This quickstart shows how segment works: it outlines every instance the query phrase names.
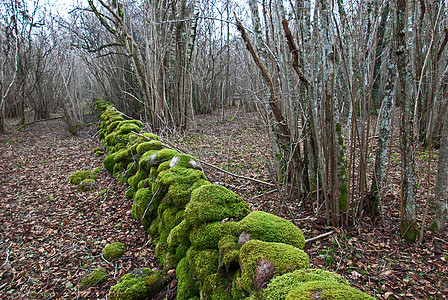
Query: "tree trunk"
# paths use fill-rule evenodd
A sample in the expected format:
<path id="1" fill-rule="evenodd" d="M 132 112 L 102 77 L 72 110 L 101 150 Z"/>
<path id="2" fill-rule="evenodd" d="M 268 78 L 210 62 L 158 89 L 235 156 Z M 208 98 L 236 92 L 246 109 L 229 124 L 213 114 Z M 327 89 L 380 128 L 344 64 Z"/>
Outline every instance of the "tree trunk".
<path id="1" fill-rule="evenodd" d="M 410 92 L 410 72 L 406 42 L 407 22 L 407 0 L 396 0 L 396 7 L 397 17 L 395 33 L 398 76 L 400 85 L 398 96 L 398 100 L 401 110 L 400 145 L 402 163 L 401 172 L 401 217 L 400 232 L 403 238 L 408 242 L 414 242 L 418 233 L 416 221 L 416 214 L 415 193 L 416 195 L 415 176 L 414 145 L 413 126 L 413 114 L 414 102 Z"/>
<path id="2" fill-rule="evenodd" d="M 384 95 L 380 112 L 379 119 L 378 139 L 377 143 L 375 163 L 375 171 L 371 189 L 371 197 L 370 202 L 367 203 L 368 210 L 372 213 L 376 215 L 381 212 L 380 201 L 382 187 L 384 186 L 384 170 L 386 161 L 387 147 L 390 134 L 391 124 L 391 115 L 393 107 L 394 91 L 396 80 L 396 67 L 391 53 L 390 52 L 387 67 L 387 79 L 384 89 Z"/>

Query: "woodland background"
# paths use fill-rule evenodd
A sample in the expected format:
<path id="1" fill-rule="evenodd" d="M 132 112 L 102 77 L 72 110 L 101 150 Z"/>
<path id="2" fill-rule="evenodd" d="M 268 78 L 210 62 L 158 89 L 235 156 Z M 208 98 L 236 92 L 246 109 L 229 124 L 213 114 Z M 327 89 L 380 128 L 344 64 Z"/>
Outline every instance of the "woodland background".
<path id="1" fill-rule="evenodd" d="M 275 210 L 293 220 L 310 213 L 319 226 L 336 230 L 356 230 L 361 233 L 367 219 L 371 229 L 377 227 L 399 243 L 446 243 L 448 184 L 448 113 L 448 2 L 427 0 L 361 1 L 334 0 L 260 1 L 161 1 L 92 1 L 74 4 L 68 13 L 58 11 L 54 4 L 44 1 L 5 0 L 0 5 L 0 131 L 6 131 L 12 119 L 16 128 L 55 118 L 62 118 L 70 131 L 75 134 L 82 131 L 86 110 L 96 96 L 104 96 L 131 117 L 145 121 L 148 131 L 160 134 L 186 147 L 204 161 L 213 160 L 213 150 L 202 149 L 209 142 L 214 145 L 210 134 L 203 140 L 196 134 L 208 130 L 197 128 L 198 122 L 212 114 L 214 126 L 224 128 L 236 120 L 252 118 L 264 132 L 260 139 L 267 147 L 259 171 L 275 190 Z M 230 166 L 232 143 L 223 143 L 224 168 L 237 174 Z M 243 138 L 255 146 L 258 131 Z M 242 173 L 257 176 L 248 170 L 253 162 Z M 228 139 L 237 135 L 231 130 Z"/>

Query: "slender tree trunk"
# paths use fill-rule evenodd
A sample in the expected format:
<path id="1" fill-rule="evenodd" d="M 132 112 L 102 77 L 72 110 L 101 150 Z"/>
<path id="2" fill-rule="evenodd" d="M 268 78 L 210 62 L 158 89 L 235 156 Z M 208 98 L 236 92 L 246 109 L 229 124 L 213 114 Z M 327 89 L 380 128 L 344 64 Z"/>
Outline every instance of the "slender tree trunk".
<path id="1" fill-rule="evenodd" d="M 398 96 L 398 100 L 401 110 L 400 145 L 402 163 L 401 188 L 401 218 L 400 231 L 403 238 L 408 242 L 414 242 L 418 233 L 416 221 L 416 206 L 415 199 L 416 195 L 415 176 L 414 145 L 413 126 L 413 114 L 414 102 L 410 92 L 411 87 L 410 82 L 410 71 L 408 58 L 408 50 L 406 45 L 407 19 L 407 0 L 396 0 L 396 8 L 397 18 L 395 32 L 398 76 L 400 85 Z"/>
<path id="2" fill-rule="evenodd" d="M 386 83 L 384 89 L 384 99 L 383 97 L 379 118 L 378 141 L 375 155 L 375 171 L 371 189 L 371 201 L 367 205 L 369 211 L 374 214 L 377 214 L 381 212 L 380 201 L 381 195 L 381 191 L 385 181 L 384 172 L 386 160 L 388 140 L 389 140 L 391 125 L 391 116 L 393 107 L 394 91 L 396 80 L 396 68 L 394 60 L 391 53 L 389 53 L 389 57 L 387 65 Z"/>

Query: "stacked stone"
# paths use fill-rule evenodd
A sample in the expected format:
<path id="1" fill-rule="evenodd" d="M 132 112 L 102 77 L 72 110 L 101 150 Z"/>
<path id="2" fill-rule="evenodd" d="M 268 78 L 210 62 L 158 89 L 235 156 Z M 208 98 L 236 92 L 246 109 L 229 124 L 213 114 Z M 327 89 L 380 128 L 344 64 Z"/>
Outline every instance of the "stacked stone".
<path id="1" fill-rule="evenodd" d="M 302 232 L 289 221 L 271 214 L 258 211 L 250 212 L 248 206 L 239 196 L 224 187 L 208 182 L 197 159 L 170 149 L 165 149 L 155 134 L 141 132 L 142 122 L 127 119 L 108 102 L 98 102 L 97 107 L 100 115 L 99 136 L 104 147 L 109 154 L 104 161 L 105 168 L 119 180 L 131 185 L 125 196 L 133 199 L 132 214 L 147 230 L 155 247 L 156 257 L 165 270 L 176 269 L 177 287 L 177 299 L 373 299 L 370 296 L 350 287 L 347 281 L 337 274 L 309 268 L 308 255 L 303 251 L 304 239 Z M 145 270 L 128 274 L 110 291 L 110 299 L 142 299 L 154 294 L 168 283 L 165 274 Z"/>

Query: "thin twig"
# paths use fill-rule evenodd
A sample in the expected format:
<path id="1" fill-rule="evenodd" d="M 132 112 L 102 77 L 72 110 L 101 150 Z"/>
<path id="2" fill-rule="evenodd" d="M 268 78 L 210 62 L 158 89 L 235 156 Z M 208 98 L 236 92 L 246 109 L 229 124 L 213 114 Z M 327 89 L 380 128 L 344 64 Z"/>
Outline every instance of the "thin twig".
<path id="1" fill-rule="evenodd" d="M 448 242 L 440 238 L 434 237 L 433 239 L 444 243 L 447 244 L 448 244 Z"/>
<path id="2" fill-rule="evenodd" d="M 325 233 L 312 238 L 308 239 L 305 240 L 305 244 L 308 243 L 309 243 L 316 240 L 321 239 L 328 236 L 333 234 L 334 232 L 335 231 L 332 231 Z"/>
<path id="3" fill-rule="evenodd" d="M 267 182 L 262 181 L 254 178 L 248 177 L 245 176 L 232 173 L 217 166 L 198 159 L 200 163 L 213 168 L 219 171 L 232 176 L 235 177 L 248 180 L 267 185 L 271 186 L 275 186 L 275 184 Z M 178 147 L 173 145 L 168 142 L 163 142 L 162 144 L 163 146 L 177 151 L 181 153 L 188 154 L 190 154 L 188 152 Z M 151 139 L 144 136 L 138 133 L 134 132 L 131 132 L 138 136 L 146 139 L 151 140 Z"/>

